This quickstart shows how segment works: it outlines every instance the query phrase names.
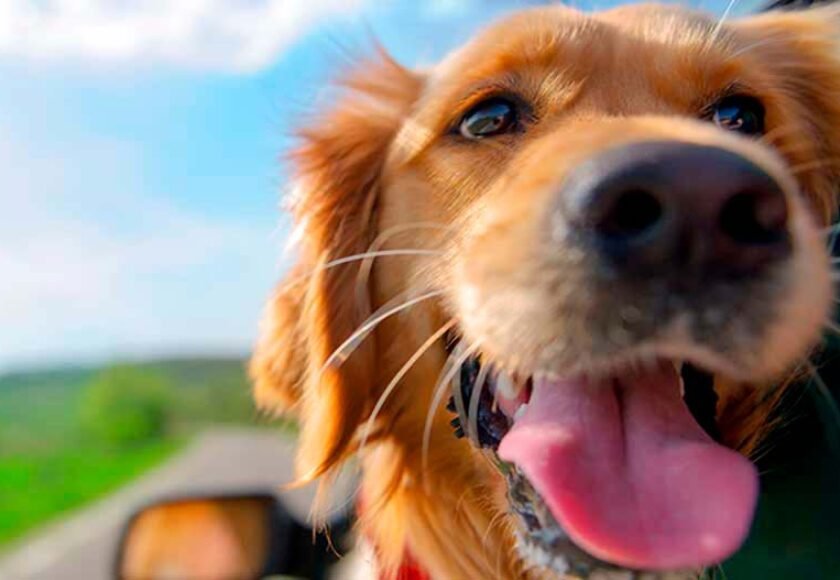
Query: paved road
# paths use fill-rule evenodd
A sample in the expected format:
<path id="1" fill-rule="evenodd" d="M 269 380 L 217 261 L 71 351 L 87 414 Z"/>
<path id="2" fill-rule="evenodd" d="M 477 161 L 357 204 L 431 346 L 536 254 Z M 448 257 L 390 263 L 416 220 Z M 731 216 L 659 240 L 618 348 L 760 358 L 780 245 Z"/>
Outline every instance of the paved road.
<path id="1" fill-rule="evenodd" d="M 112 578 L 111 567 L 121 525 L 135 507 L 169 494 L 193 494 L 236 490 L 251 491 L 269 491 L 290 480 L 292 469 L 293 444 L 280 433 L 263 430 L 228 429 L 205 433 L 180 454 L 146 476 L 103 501 L 41 531 L 37 536 L 27 539 L 0 560 L 0 580 L 45 580 L 68 579 L 105 580 Z M 306 489 L 287 494 L 301 514 L 306 514 L 312 491 Z"/>

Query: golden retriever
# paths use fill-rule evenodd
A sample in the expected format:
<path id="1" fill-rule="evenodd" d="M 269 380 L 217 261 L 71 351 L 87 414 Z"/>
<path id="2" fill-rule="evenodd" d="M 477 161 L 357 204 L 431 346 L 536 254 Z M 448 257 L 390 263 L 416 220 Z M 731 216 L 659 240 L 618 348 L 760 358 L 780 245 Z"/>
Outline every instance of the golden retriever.
<path id="1" fill-rule="evenodd" d="M 296 414 L 301 426 L 298 466 L 301 481 L 329 480 L 349 457 L 357 457 L 362 469 L 361 527 L 374 546 L 383 577 L 393 573 L 409 558 L 435 579 L 605 577 L 631 570 L 677 578 L 720 562 L 738 550 L 749 530 L 758 492 L 758 472 L 749 460 L 791 375 L 802 368 L 830 316 L 833 290 L 825 233 L 834 210 L 840 158 L 840 12 L 836 9 L 769 13 L 726 23 L 679 6 L 636 5 L 590 14 L 559 6 L 524 10 L 500 21 L 426 71 L 405 69 L 384 55 L 360 64 L 342 81 L 344 93 L 300 131 L 301 144 L 290 156 L 297 174 L 291 204 L 300 236 L 299 263 L 275 292 L 252 363 L 256 399 L 265 409 Z"/>

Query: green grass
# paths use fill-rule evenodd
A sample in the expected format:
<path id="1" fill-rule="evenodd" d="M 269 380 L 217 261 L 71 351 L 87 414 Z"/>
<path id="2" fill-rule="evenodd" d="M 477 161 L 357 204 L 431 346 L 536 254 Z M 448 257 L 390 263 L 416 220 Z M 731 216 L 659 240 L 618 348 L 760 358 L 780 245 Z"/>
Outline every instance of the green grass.
<path id="1" fill-rule="evenodd" d="M 159 463 L 179 448 L 181 443 L 177 440 L 160 440 L 126 451 L 110 451 L 80 447 L 60 448 L 51 453 L 0 456 L 0 545 L 19 537 L 34 527 L 67 511 L 80 506 L 115 489 Z"/>
<path id="2" fill-rule="evenodd" d="M 74 368 L 0 375 L 0 547 L 34 528 L 112 491 L 156 465 L 174 452 L 194 434 L 213 424 L 257 424 L 257 417 L 252 404 L 243 359 L 226 359 L 197 359 L 156 361 L 131 365 L 140 372 L 164 379 L 170 391 L 166 434 L 158 438 L 126 447 L 119 447 L 97 440 L 82 428 L 81 419 L 85 391 L 102 370 L 95 368 Z"/>
<path id="3" fill-rule="evenodd" d="M 76 426 L 76 412 L 83 389 L 91 375 L 74 372 L 58 373 L 35 376 L 12 376 L 0 378 L 0 455 L 16 452 L 36 452 L 49 450 L 75 432 Z"/>

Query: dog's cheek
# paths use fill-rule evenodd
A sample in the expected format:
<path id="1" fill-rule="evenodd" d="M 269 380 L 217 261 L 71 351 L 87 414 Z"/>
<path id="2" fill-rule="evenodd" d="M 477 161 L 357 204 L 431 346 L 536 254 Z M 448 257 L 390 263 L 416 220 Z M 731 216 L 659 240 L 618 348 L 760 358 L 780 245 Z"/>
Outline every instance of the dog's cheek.
<path id="1" fill-rule="evenodd" d="M 475 226 L 467 236 L 453 263 L 452 285 L 454 309 L 467 341 L 480 343 L 481 351 L 497 364 L 523 369 L 536 367 L 540 362 L 545 346 L 563 339 L 564 333 L 559 321 L 568 319 L 565 301 L 574 292 L 574 288 L 564 287 L 563 267 L 555 262 L 563 260 L 564 248 L 548 247 L 544 240 L 544 203 L 535 195 L 513 189 L 511 197 L 531 198 L 530 205 L 509 203 L 506 197 L 499 198 L 498 203 L 487 206 L 485 215 L 476 220 Z"/>
<path id="2" fill-rule="evenodd" d="M 825 242 L 826 237 L 803 200 L 793 197 L 791 201 L 791 232 L 795 242 L 795 250 L 788 267 L 778 275 L 782 276 L 780 283 L 787 297 L 780 300 L 775 323 L 770 327 L 764 349 L 757 358 L 761 365 L 755 375 L 772 377 L 797 364 L 809 354 L 811 349 L 818 343 L 822 330 L 831 318 L 833 306 L 833 288 L 830 259 Z M 791 353 L 800 353 L 801 359 L 791 360 Z"/>

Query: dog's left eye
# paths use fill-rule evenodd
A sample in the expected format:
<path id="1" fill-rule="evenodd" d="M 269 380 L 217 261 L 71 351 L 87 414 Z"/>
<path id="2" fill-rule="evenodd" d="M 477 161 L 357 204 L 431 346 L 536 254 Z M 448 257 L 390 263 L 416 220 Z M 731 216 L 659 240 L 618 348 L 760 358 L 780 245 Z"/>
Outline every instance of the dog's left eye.
<path id="1" fill-rule="evenodd" d="M 712 108 L 712 120 L 721 128 L 747 135 L 758 135 L 764 133 L 764 123 L 765 111 L 761 102 L 756 98 L 744 95 L 733 95 L 722 99 Z"/>
<path id="2" fill-rule="evenodd" d="M 494 136 L 510 132 L 517 126 L 517 113 L 515 105 L 506 99 L 496 97 L 486 100 L 473 107 L 462 119 L 459 126 L 460 133 L 463 137 L 475 140 Z"/>

